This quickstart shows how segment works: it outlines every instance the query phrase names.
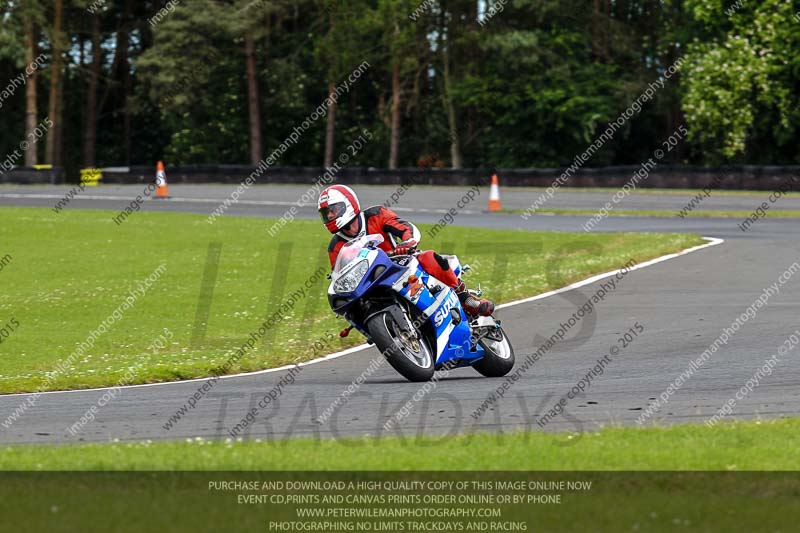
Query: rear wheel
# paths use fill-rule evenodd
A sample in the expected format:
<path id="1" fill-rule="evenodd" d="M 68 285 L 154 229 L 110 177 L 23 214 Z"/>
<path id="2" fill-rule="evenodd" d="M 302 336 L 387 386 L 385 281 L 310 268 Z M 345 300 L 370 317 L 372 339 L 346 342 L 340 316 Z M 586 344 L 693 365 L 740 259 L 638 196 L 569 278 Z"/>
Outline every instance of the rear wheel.
<path id="1" fill-rule="evenodd" d="M 393 368 L 410 381 L 415 382 L 429 381 L 433 377 L 435 358 L 432 353 L 425 338 L 416 330 L 405 332 L 399 327 L 391 313 L 387 311 L 378 314 L 371 318 L 367 324 L 367 328 L 375 344 Z"/>
<path id="2" fill-rule="evenodd" d="M 499 327 L 486 334 L 479 342 L 485 353 L 484 357 L 472 366 L 481 374 L 488 377 L 501 377 L 510 372 L 515 363 L 515 357 L 513 348 L 507 336 L 502 328 Z"/>

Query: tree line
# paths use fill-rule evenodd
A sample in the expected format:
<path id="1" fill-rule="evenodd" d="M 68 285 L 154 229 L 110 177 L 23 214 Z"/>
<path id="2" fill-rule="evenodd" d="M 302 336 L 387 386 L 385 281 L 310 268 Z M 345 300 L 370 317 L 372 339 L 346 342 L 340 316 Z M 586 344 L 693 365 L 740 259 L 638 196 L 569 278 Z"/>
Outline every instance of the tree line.
<path id="1" fill-rule="evenodd" d="M 791 164 L 800 162 L 797 139 L 800 122 L 800 3 L 787 1 L 665 0 L 2 0 L 0 10 L 0 157 L 12 153 L 46 119 L 51 126 L 39 142 L 29 143 L 18 165 L 50 164 L 72 168 L 151 163 L 160 158 L 171 164 L 259 164 L 307 120 L 307 127 L 276 164 L 330 167 L 343 149 L 366 128 L 373 137 L 347 164 L 383 167 L 564 167 L 615 123 L 612 134 L 586 165 L 637 164 L 680 125 L 689 129 L 686 141 L 670 154 L 671 162 L 698 164 Z M 322 103 L 325 111 L 307 119 Z M 676 64 L 674 75 L 664 76 Z"/>

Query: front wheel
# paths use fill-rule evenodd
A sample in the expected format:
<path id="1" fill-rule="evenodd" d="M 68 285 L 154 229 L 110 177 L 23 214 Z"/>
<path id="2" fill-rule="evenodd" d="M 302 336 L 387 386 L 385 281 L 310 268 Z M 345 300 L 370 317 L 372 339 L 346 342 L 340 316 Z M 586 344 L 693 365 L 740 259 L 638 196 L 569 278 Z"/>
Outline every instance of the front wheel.
<path id="1" fill-rule="evenodd" d="M 415 382 L 429 381 L 434 376 L 434 358 L 426 340 L 418 331 L 405 332 L 399 327 L 391 313 L 387 311 L 379 313 L 370 319 L 366 326 L 375 344 L 393 368 L 410 381 Z"/>
<path id="2" fill-rule="evenodd" d="M 515 357 L 513 348 L 507 336 L 502 328 L 498 327 L 482 338 L 479 342 L 485 353 L 484 357 L 477 361 L 473 366 L 478 372 L 487 377 L 501 377 L 510 372 L 515 363 Z"/>

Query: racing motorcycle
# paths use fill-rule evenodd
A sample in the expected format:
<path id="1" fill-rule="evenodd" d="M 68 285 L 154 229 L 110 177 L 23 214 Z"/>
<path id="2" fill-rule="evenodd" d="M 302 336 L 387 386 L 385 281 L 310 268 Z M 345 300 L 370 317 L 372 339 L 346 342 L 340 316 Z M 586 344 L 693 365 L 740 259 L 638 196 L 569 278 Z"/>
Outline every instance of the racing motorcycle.
<path id="1" fill-rule="evenodd" d="M 471 366 L 486 377 L 501 377 L 512 369 L 515 359 L 513 348 L 499 321 L 492 317 L 473 317 L 466 314 L 455 291 L 423 270 L 414 255 L 389 255 L 378 247 L 384 240 L 383 235 L 371 234 L 355 239 L 342 247 L 334 266 L 328 291 L 329 304 L 334 312 L 344 317 L 351 325 L 339 334 L 344 337 L 354 328 L 363 334 L 370 344 L 375 344 L 393 368 L 413 383 L 431 380 L 436 370 Z M 445 256 L 459 279 L 463 269 L 456 256 Z M 479 297 L 480 289 L 472 293 Z"/>

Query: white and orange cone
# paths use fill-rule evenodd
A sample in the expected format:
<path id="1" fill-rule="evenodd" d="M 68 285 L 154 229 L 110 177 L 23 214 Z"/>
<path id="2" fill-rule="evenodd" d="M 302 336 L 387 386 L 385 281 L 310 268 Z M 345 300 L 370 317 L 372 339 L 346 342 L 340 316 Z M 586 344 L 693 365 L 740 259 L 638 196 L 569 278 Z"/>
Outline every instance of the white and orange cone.
<path id="1" fill-rule="evenodd" d="M 499 183 L 498 178 L 496 173 L 493 173 L 492 178 L 490 189 L 490 194 L 488 206 L 488 211 L 492 212 L 495 211 L 501 211 L 502 209 L 500 198 L 499 189 Z"/>
<path id="2" fill-rule="evenodd" d="M 164 165 L 162 161 L 157 161 L 157 169 L 155 181 L 156 181 L 156 198 L 160 198 L 164 199 L 169 198 L 169 191 L 165 172 Z"/>

